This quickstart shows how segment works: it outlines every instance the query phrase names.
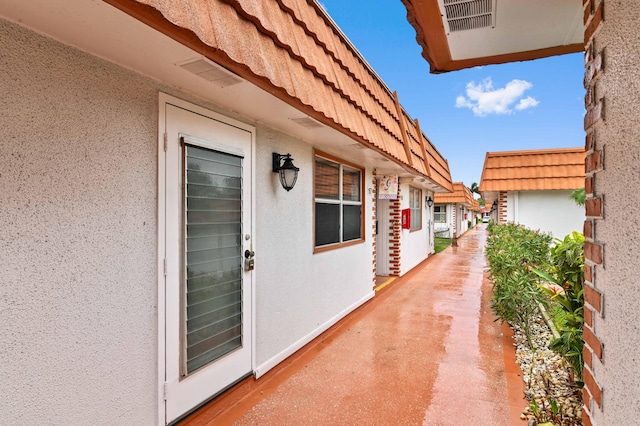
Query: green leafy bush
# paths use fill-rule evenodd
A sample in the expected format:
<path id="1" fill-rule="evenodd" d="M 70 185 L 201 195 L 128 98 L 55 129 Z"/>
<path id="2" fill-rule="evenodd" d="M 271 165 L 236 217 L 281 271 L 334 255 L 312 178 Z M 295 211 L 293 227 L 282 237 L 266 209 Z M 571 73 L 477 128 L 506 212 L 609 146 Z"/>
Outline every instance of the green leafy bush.
<path id="1" fill-rule="evenodd" d="M 494 284 L 492 302 L 492 310 L 501 320 L 520 327 L 525 334 L 531 347 L 530 324 L 532 316 L 538 308 L 538 303 L 543 300 L 543 291 L 538 285 L 538 277 L 532 270 L 543 268 L 548 262 L 551 236 L 513 223 L 499 224 L 490 222 L 488 226 L 489 236 L 487 243 L 486 253 L 490 267 L 491 278 Z"/>
<path id="2" fill-rule="evenodd" d="M 551 248 L 551 264 L 549 273 L 539 269 L 533 271 L 553 286 L 540 286 L 554 305 L 550 310 L 551 316 L 561 337 L 553 340 L 550 345 L 551 349 L 562 355 L 570 364 L 579 380 L 582 380 L 583 359 L 582 355 L 583 343 L 582 334 L 584 319 L 584 235 L 574 231 L 571 235 L 567 235 L 563 240 L 555 239 L 555 246 Z"/>

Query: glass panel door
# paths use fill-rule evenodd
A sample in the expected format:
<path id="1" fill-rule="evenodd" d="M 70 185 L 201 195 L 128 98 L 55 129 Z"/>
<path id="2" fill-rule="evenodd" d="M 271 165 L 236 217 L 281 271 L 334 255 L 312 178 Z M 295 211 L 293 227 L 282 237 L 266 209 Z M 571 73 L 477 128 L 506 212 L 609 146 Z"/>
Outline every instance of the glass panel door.
<path id="1" fill-rule="evenodd" d="M 186 327 L 184 339 L 185 349 L 185 369 L 182 375 L 189 374 L 213 361 L 242 346 L 242 202 L 242 158 L 191 145 L 184 145 L 186 171 L 185 186 L 185 245 L 186 249 L 185 264 L 185 311 Z"/>
<path id="2" fill-rule="evenodd" d="M 160 222 L 164 232 L 164 299 L 158 310 L 164 313 L 165 329 L 160 331 L 160 338 L 164 345 L 164 375 L 165 421 L 171 423 L 200 404 L 217 395 L 252 372 L 253 352 L 252 292 L 254 275 L 250 267 L 245 267 L 243 254 L 248 250 L 252 253 L 254 227 L 252 202 L 253 178 L 252 162 L 255 128 L 171 97 L 162 107 L 160 120 L 166 130 L 166 150 L 161 153 L 161 169 L 164 173 L 164 199 L 161 208 L 165 215 Z"/>

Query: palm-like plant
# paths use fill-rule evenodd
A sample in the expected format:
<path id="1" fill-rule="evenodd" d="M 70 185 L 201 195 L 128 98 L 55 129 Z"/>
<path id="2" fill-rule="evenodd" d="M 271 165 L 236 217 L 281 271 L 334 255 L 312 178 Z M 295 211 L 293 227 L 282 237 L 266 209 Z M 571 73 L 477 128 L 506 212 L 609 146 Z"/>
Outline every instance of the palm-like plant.
<path id="1" fill-rule="evenodd" d="M 585 187 L 574 190 L 570 195 L 570 199 L 574 201 L 578 206 L 584 206 L 585 204 L 586 198 Z"/>

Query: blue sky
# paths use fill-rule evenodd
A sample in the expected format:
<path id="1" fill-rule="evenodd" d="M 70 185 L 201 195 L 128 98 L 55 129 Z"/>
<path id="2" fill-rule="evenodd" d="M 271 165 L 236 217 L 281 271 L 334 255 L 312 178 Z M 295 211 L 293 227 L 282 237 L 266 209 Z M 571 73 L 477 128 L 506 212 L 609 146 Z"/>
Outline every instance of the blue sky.
<path id="1" fill-rule="evenodd" d="M 429 74 L 429 65 L 421 54 L 421 48 L 415 40 L 416 33 L 406 19 L 406 10 L 400 0 L 319 0 L 325 9 L 372 67 L 392 91 L 397 91 L 401 104 L 412 117 L 418 119 L 422 130 L 448 161 L 453 181 L 463 181 L 467 186 L 480 181 L 486 151 L 500 151 L 584 146 L 583 118 L 584 114 L 583 57 L 580 53 L 518 63 L 485 66 L 438 75 Z"/>

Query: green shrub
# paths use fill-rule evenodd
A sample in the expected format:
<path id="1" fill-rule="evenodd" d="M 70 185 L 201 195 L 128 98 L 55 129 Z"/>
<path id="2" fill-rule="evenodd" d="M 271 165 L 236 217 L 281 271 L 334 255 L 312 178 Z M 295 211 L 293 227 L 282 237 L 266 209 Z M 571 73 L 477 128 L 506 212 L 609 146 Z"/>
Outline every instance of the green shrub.
<path id="1" fill-rule="evenodd" d="M 516 273 L 511 277 L 502 277 L 498 278 L 494 281 L 493 294 L 491 305 L 493 311 L 496 316 L 512 325 L 517 325 L 523 331 L 531 349 L 535 349 L 531 337 L 531 319 L 537 310 L 539 301 L 541 300 L 542 293 L 530 276 Z"/>
<path id="2" fill-rule="evenodd" d="M 501 224 L 490 222 L 488 226 L 489 236 L 487 243 L 486 252 L 492 277 L 508 277 L 517 272 L 530 275 L 533 268 L 539 268 L 548 263 L 549 257 L 549 246 L 551 242 L 551 236 L 513 223 Z"/>
<path id="3" fill-rule="evenodd" d="M 549 262 L 549 246 L 551 242 L 551 236 L 513 223 L 497 224 L 490 222 L 488 226 L 489 234 L 486 250 L 486 254 L 490 267 L 490 273 L 494 284 L 491 306 L 494 313 L 501 320 L 520 327 L 523 331 L 531 347 L 530 325 L 531 319 L 537 308 L 539 302 L 543 300 L 543 291 L 538 285 L 539 278 L 532 270 L 541 268 Z"/>
<path id="4" fill-rule="evenodd" d="M 583 359 L 582 355 L 583 343 L 582 334 L 584 319 L 584 235 L 574 231 L 571 235 L 567 235 L 563 240 L 555 239 L 555 246 L 551 248 L 551 265 L 548 273 L 539 269 L 533 271 L 546 281 L 552 284 L 556 287 L 542 287 L 543 291 L 547 294 L 553 304 L 550 313 L 561 337 L 553 340 L 550 345 L 551 349 L 562 355 L 570 364 L 579 380 L 582 380 Z"/>

